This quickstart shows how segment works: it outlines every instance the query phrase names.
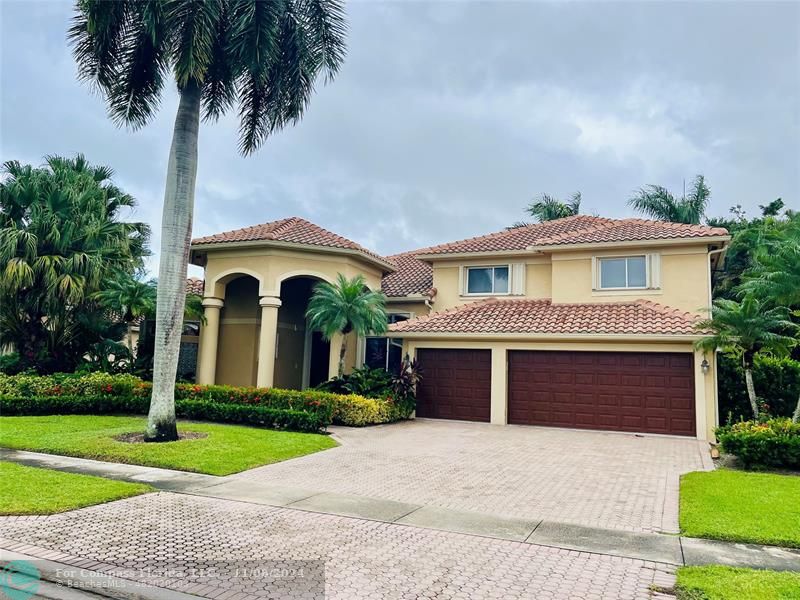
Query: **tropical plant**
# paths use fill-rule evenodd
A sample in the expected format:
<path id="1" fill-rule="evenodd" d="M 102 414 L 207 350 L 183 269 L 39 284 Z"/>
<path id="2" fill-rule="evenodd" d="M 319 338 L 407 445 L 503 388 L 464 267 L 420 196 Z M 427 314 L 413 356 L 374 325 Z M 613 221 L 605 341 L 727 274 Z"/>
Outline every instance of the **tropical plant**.
<path id="1" fill-rule="evenodd" d="M 240 123 L 239 151 L 248 156 L 271 134 L 301 118 L 311 98 L 318 75 L 323 72 L 329 81 L 337 72 L 345 57 L 345 21 L 342 0 L 209 0 L 201 3 L 190 0 L 115 0 L 78 0 L 69 36 L 82 78 L 95 84 L 107 100 L 110 116 L 115 123 L 138 129 L 150 121 L 158 109 L 165 81 L 173 75 L 179 97 L 166 178 L 162 225 L 154 367 L 154 383 L 146 435 L 148 441 L 176 440 L 174 389 L 185 300 L 185 290 L 197 168 L 198 135 L 201 110 L 205 120 L 214 121 L 238 104 Z"/>
<path id="2" fill-rule="evenodd" d="M 784 307 L 770 307 L 751 295 L 746 295 L 740 303 L 733 300 L 719 299 L 714 301 L 711 317 L 698 323 L 697 329 L 708 334 L 695 344 L 700 349 L 713 352 L 719 350 L 739 357 L 742 361 L 748 398 L 755 418 L 759 417 L 758 399 L 753 382 L 753 365 L 755 356 L 759 353 L 766 352 L 778 355 L 785 354 L 796 341 L 785 333 L 795 331 L 796 327 L 788 318 L 788 310 Z"/>
<path id="3" fill-rule="evenodd" d="M 767 251 L 758 252 L 755 257 L 755 263 L 752 269 L 745 273 L 746 281 L 741 287 L 741 291 L 766 299 L 779 305 L 794 308 L 794 314 L 800 317 L 800 256 L 800 216 L 796 216 L 791 219 L 790 225 L 786 228 L 784 240 Z M 792 416 L 793 422 L 800 422 L 800 397 Z"/>
<path id="4" fill-rule="evenodd" d="M 35 368 L 42 372 L 73 370 L 81 363 L 90 346 L 105 340 L 118 340 L 125 331 L 102 314 L 94 295 L 116 273 L 132 274 L 142 267 L 149 231 L 144 223 L 127 223 L 120 220 L 122 210 L 135 206 L 135 200 L 111 182 L 113 172 L 109 167 L 91 165 L 81 154 L 73 158 L 47 156 L 45 165 L 38 168 L 11 160 L 3 165 L 3 177 L 0 181 L 0 346 L 10 346 L 21 356 L 22 368 Z"/>
<path id="5" fill-rule="evenodd" d="M 154 313 L 156 302 L 156 288 L 154 280 L 143 282 L 125 273 L 120 273 L 105 284 L 104 288 L 94 294 L 94 298 L 106 309 L 119 316 L 127 326 L 127 338 L 129 355 L 133 356 L 133 348 L 131 330 L 133 323 Z"/>
<path id="6" fill-rule="evenodd" d="M 385 302 L 385 297 L 382 292 L 369 290 L 363 275 L 358 275 L 349 280 L 340 272 L 335 283 L 321 282 L 316 285 L 309 301 L 306 315 L 309 320 L 309 325 L 312 329 L 320 331 L 326 340 L 330 340 L 339 333 L 344 337 L 353 332 L 358 336 L 380 335 L 386 332 L 388 324 Z M 342 340 L 338 370 L 338 377 L 343 377 L 346 351 L 346 340 Z"/>
<path id="7" fill-rule="evenodd" d="M 637 211 L 653 219 L 680 223 L 699 224 L 704 218 L 706 209 L 710 200 L 710 190 L 706 184 L 703 175 L 697 175 L 691 184 L 688 194 L 684 193 L 680 199 L 675 197 L 671 192 L 662 186 L 654 185 L 648 185 L 639 189 L 627 203 Z"/>
<path id="8" fill-rule="evenodd" d="M 539 222 L 549 221 L 576 215 L 580 213 L 581 196 L 581 192 L 575 192 L 569 200 L 565 202 L 558 199 L 547 194 L 543 194 L 533 201 L 525 210 Z"/>

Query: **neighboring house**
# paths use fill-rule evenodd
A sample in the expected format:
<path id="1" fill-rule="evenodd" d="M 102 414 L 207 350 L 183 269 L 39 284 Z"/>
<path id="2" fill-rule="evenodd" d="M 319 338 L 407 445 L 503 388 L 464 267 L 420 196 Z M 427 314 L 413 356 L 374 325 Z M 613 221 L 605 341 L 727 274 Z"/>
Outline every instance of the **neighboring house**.
<path id="1" fill-rule="evenodd" d="M 730 237 L 725 229 L 633 219 L 611 219 L 580 215 L 385 257 L 302 219 L 292 218 L 193 240 L 191 263 L 205 267 L 204 303 L 207 322 L 200 332 L 198 382 L 301 388 L 314 385 L 335 374 L 340 338 L 327 342 L 306 327 L 305 311 L 314 283 L 333 280 L 337 273 L 363 275 L 371 289 L 381 288 L 387 296 L 391 323 L 388 335 L 348 341 L 348 369 L 360 364 L 395 369 L 406 352 L 420 361 L 423 377 L 418 389 L 417 416 L 516 424 L 526 424 L 685 435 L 712 440 L 717 416 L 715 355 L 694 351 L 695 321 L 710 307 L 712 270 L 719 265 Z"/>

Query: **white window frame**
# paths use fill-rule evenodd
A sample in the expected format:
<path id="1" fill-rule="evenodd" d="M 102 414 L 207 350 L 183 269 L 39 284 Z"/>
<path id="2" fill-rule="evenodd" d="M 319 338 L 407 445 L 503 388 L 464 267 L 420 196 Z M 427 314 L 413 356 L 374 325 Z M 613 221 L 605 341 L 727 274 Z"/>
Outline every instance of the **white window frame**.
<path id="1" fill-rule="evenodd" d="M 462 295 L 471 297 L 492 296 L 505 296 L 512 295 L 513 283 L 513 273 L 512 264 L 506 264 L 472 265 L 463 267 L 463 280 Z M 469 292 L 469 271 L 472 269 L 492 269 L 492 290 L 495 286 L 494 271 L 497 268 L 506 268 L 508 273 L 508 290 L 505 292 Z"/>
<path id="2" fill-rule="evenodd" d="M 654 289 L 658 287 L 655 283 L 654 270 L 654 263 L 658 259 L 658 255 L 645 254 L 612 255 L 593 257 L 595 264 L 594 272 L 595 280 L 594 290 L 600 292 L 607 292 L 631 290 L 641 290 Z M 625 260 L 625 279 L 627 285 L 628 277 L 628 260 L 635 258 L 643 258 L 645 265 L 645 286 L 605 287 L 602 286 L 602 262 L 605 260 Z"/>
<path id="3" fill-rule="evenodd" d="M 402 348 L 403 340 L 399 338 L 390 338 L 385 335 L 368 335 L 360 338 L 358 364 L 362 367 L 366 365 L 366 349 L 367 339 L 372 338 L 385 339 L 387 344 L 386 353 L 386 358 L 387 364 L 389 359 L 389 345 L 393 344 Z M 413 318 L 415 314 L 408 312 L 395 311 L 387 313 L 387 317 L 393 315 L 404 316 L 408 320 Z M 384 366 L 385 370 L 389 371 L 388 364 Z"/>

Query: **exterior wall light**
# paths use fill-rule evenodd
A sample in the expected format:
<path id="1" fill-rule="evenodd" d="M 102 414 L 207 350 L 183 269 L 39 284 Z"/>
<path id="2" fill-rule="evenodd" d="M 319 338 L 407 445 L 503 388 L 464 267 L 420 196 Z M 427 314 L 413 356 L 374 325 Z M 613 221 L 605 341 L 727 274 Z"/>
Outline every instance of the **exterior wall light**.
<path id="1" fill-rule="evenodd" d="M 704 358 L 700 366 L 702 371 L 704 375 L 707 375 L 710 369 L 710 365 L 708 361 Z"/>

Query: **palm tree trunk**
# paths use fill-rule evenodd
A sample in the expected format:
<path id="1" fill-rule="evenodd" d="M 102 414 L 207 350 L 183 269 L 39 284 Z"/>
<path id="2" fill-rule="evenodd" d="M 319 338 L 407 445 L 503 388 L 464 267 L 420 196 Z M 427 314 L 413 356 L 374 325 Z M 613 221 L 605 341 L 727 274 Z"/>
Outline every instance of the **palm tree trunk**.
<path id="1" fill-rule="evenodd" d="M 345 336 L 342 336 L 339 359 L 338 374 L 339 378 L 342 378 L 344 374 L 345 361 L 346 349 L 346 344 L 347 340 Z"/>
<path id="2" fill-rule="evenodd" d="M 800 397 L 798 397 L 798 401 L 795 409 L 793 414 L 792 421 L 793 423 L 797 423 L 800 422 Z"/>
<path id="3" fill-rule="evenodd" d="M 153 367 L 153 385 L 145 441 L 172 441 L 178 439 L 175 414 L 174 392 L 185 304 L 185 291 L 191 234 L 197 164 L 201 89 L 191 80 L 180 93 L 180 101 L 176 117 L 166 179 L 162 224 Z"/>
<path id="4" fill-rule="evenodd" d="M 755 390 L 754 386 L 751 366 L 747 365 L 744 369 L 747 391 L 751 407 L 756 420 L 759 416 L 759 412 Z"/>

